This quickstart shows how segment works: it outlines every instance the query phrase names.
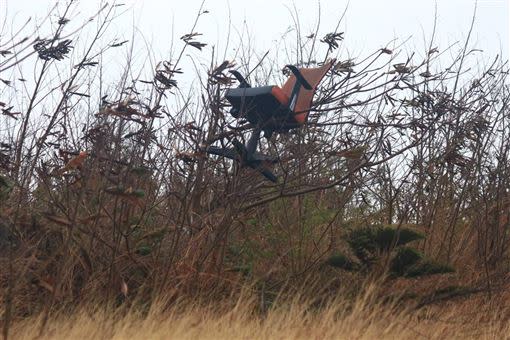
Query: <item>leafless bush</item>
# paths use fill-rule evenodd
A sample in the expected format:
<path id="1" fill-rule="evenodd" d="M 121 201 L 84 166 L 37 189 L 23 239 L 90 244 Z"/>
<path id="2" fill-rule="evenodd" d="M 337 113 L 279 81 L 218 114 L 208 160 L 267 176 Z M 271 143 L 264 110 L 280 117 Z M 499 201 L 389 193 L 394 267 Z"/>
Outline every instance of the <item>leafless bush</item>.
<path id="1" fill-rule="evenodd" d="M 12 91 L 20 82 L 2 78 L 1 106 L 4 124 L 0 132 L 0 244 L 8 244 L 8 251 L 0 250 L 2 267 L 0 282 L 5 292 L 4 335 L 12 315 L 29 314 L 44 306 L 48 314 L 55 305 L 99 295 L 106 301 L 131 302 L 137 297 L 142 301 L 162 292 L 179 294 L 203 292 L 223 294 L 237 288 L 244 275 L 278 284 L 320 268 L 325 256 L 340 247 L 339 238 L 345 227 L 370 224 L 412 225 L 428 234 L 422 250 L 455 265 L 468 263 L 484 271 L 489 285 L 493 270 L 507 268 L 509 212 L 508 154 L 509 144 L 507 64 L 497 58 L 476 75 L 466 73 L 465 64 L 472 53 L 467 44 L 447 68 L 435 66 L 444 53 L 431 44 L 423 59 L 399 51 L 400 46 L 387 46 L 360 60 L 345 59 L 337 51 L 344 34 L 338 31 L 299 37 L 296 50 L 288 51 L 296 60 L 280 60 L 270 52 L 257 61 L 238 57 L 234 62 L 221 60 L 212 48 L 209 69 L 197 69 L 198 86 L 187 93 L 180 88 L 179 77 L 184 71 L 180 61 L 188 48 L 209 52 L 197 31 L 200 17 L 208 13 L 201 8 L 192 29 L 181 37 L 182 46 L 175 58 L 154 64 L 152 79 L 131 78 L 128 64 L 116 90 L 107 90 L 106 81 L 90 69 L 103 70 L 101 56 L 126 42 L 111 41 L 106 47 L 97 44 L 116 12 L 116 5 L 103 7 L 94 19 L 99 21 L 96 35 L 80 57 L 73 55 L 78 32 L 65 30 L 74 19 L 66 18 L 71 2 L 63 12 L 51 37 L 16 36 L 0 42 L 0 71 L 13 71 L 25 62 L 34 62 L 38 71 L 31 91 L 21 95 Z M 281 82 L 286 75 L 273 67 L 291 62 L 303 66 L 320 64 L 333 55 L 338 60 L 317 92 L 309 122 L 304 128 L 260 142 L 261 149 L 280 158 L 275 170 L 282 178 L 276 185 L 264 181 L 256 172 L 200 152 L 202 144 L 227 144 L 234 138 L 244 139 L 251 128 L 228 116 L 223 91 L 234 84 L 227 71 L 236 68 L 248 71 L 252 83 Z M 89 84 L 97 81 L 101 84 L 97 90 Z M 73 68 L 62 66 L 71 61 Z"/>

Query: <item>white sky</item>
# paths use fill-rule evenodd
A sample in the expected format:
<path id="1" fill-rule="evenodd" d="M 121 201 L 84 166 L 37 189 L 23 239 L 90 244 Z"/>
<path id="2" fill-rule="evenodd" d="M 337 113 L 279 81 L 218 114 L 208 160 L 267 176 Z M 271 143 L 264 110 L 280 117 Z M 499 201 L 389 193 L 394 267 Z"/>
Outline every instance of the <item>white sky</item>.
<path id="1" fill-rule="evenodd" d="M 419 52 L 423 56 L 432 32 L 436 3 L 438 16 L 435 45 L 441 50 L 457 41 L 461 41 L 453 54 L 461 48 L 469 30 L 476 0 L 350 0 L 320 0 L 320 37 L 334 30 L 345 9 L 346 13 L 339 30 L 345 32 L 345 39 L 342 46 L 342 54 L 349 56 L 366 56 L 396 38 L 400 41 L 410 38 L 403 50 Z M 313 32 L 319 16 L 319 1 L 307 0 L 206 0 L 203 9 L 211 12 L 201 17 L 196 31 L 205 34 L 199 40 L 208 44 L 202 58 L 207 64 L 213 44 L 223 53 L 230 29 L 230 43 L 226 55 L 233 55 L 232 50 L 243 34 L 243 42 L 248 40 L 245 32 L 249 32 L 251 44 L 258 55 L 272 49 L 286 32 L 294 39 L 296 32 L 288 30 L 293 26 L 293 10 L 297 11 L 303 36 Z M 189 32 L 202 0 L 124 0 L 116 3 L 126 3 L 127 12 L 117 19 L 109 31 L 112 36 L 129 39 L 134 31 L 137 38 L 148 42 L 157 59 L 167 57 L 172 41 Z M 470 46 L 484 50 L 484 58 L 491 59 L 498 54 L 508 61 L 510 36 L 509 13 L 509 0 L 478 0 L 477 16 Z M 0 18 L 6 18 L 16 26 L 28 17 L 41 18 L 56 1 L 45 0 L 0 0 Z M 79 0 L 78 8 L 85 17 L 98 8 L 101 0 Z"/>
<path id="2" fill-rule="evenodd" d="M 435 2 L 438 8 L 438 35 L 443 41 L 450 42 L 462 39 L 467 33 L 476 0 L 350 0 L 323 0 L 319 1 L 307 0 L 206 0 L 203 8 L 211 12 L 203 17 L 199 25 L 199 31 L 206 32 L 206 39 L 212 44 L 227 31 L 230 11 L 232 26 L 240 28 L 244 20 L 259 44 L 264 45 L 281 36 L 292 23 L 291 12 L 295 6 L 299 14 L 303 32 L 312 31 L 318 17 L 318 2 L 321 7 L 322 32 L 332 31 L 345 8 L 349 5 L 340 30 L 346 32 L 346 42 L 352 45 L 351 49 L 378 46 L 395 37 L 402 38 L 413 36 L 417 44 L 421 44 L 423 32 L 429 36 L 432 30 Z M 172 28 L 189 27 L 203 0 L 118 0 L 117 3 L 125 3 L 133 8 L 131 15 L 125 16 L 116 24 L 119 31 L 128 31 L 134 19 L 135 24 L 144 35 L 163 45 L 169 41 Z M 490 52 L 498 52 L 501 48 L 508 56 L 509 32 L 509 0 L 478 0 L 478 9 L 474 37 L 481 47 Z M 0 0 L 2 16 L 7 10 L 10 18 L 42 17 L 55 1 L 45 0 Z M 79 7 L 84 11 L 97 8 L 100 0 L 79 0 Z M 180 36 L 181 32 L 175 32 Z"/>

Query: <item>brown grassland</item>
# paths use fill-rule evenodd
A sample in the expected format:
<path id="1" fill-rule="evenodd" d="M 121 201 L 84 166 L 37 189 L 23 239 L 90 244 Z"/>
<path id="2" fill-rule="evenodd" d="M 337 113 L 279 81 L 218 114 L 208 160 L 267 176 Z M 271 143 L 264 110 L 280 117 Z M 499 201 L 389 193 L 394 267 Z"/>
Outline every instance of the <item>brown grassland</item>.
<path id="1" fill-rule="evenodd" d="M 354 300 L 341 297 L 333 299 L 328 303 L 319 307 L 313 302 L 295 298 L 261 313 L 258 299 L 243 295 L 229 302 L 202 304 L 196 301 L 178 303 L 169 309 L 157 304 L 146 311 L 104 309 L 97 306 L 79 308 L 70 314 L 63 311 L 52 316 L 41 335 L 42 316 L 34 316 L 15 323 L 12 332 L 15 339 L 165 339 L 219 339 L 506 339 L 510 337 L 510 326 L 508 322 L 508 304 L 497 302 L 490 303 L 482 298 L 461 299 L 450 303 L 443 303 L 418 311 L 412 311 L 403 306 L 392 303 L 382 303 L 374 295 L 374 288 L 369 288 Z"/>
<path id="2" fill-rule="evenodd" d="M 180 28 L 169 56 L 163 60 L 138 36 L 109 38 L 108 29 L 125 8 L 119 4 L 105 4 L 89 18 L 79 11 L 79 1 L 57 2 L 46 18 L 33 27 L 28 23 L 0 37 L 0 325 L 4 339 L 458 339 L 510 339 L 510 92 L 507 61 L 493 56 L 481 57 L 471 40 L 472 26 L 465 41 L 449 46 L 436 46 L 434 30 L 425 49 L 413 49 L 396 40 L 368 55 L 350 59 L 342 48 L 344 32 L 321 26 L 318 19 L 313 33 L 304 34 L 298 20 L 273 50 L 261 54 L 247 41 L 248 31 L 233 30 L 224 52 L 208 44 L 208 33 L 199 34 L 201 18 L 210 14 L 202 6 L 191 27 Z M 235 140 L 244 141 L 254 126 L 231 116 L 223 93 L 238 83 L 228 70 L 238 70 L 254 85 L 280 84 L 289 76 L 276 65 L 319 66 L 334 57 L 336 61 L 317 90 L 306 125 L 259 140 L 259 151 L 280 157 L 273 170 L 279 176 L 278 183 L 268 182 L 256 171 L 204 152 L 204 145 L 229 146 Z M 121 66 L 118 53 L 127 56 Z"/>

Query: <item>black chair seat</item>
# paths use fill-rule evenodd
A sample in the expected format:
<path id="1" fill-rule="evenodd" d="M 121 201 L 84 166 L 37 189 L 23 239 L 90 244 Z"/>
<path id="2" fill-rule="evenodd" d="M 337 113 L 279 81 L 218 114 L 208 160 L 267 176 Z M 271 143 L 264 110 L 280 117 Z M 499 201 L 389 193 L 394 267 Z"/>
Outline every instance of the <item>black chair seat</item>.
<path id="1" fill-rule="evenodd" d="M 293 114 L 285 103 L 282 103 L 285 99 L 280 96 L 279 98 L 274 95 L 276 86 L 261 86 L 263 87 L 243 88 L 235 88 L 227 90 L 225 96 L 232 106 L 231 114 L 236 118 L 244 118 L 254 125 L 258 125 L 264 127 L 269 124 L 272 125 L 277 122 L 281 123 L 287 120 Z"/>

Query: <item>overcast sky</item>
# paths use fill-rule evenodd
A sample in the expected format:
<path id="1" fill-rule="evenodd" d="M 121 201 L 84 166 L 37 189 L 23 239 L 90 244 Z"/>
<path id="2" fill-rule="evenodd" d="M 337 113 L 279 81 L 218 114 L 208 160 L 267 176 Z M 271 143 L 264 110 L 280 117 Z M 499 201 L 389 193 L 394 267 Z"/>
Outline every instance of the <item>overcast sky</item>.
<path id="1" fill-rule="evenodd" d="M 249 1 L 225 0 L 206 0 L 204 6 L 210 13 L 202 18 L 198 29 L 206 34 L 206 39 L 212 44 L 223 37 L 228 30 L 230 20 L 233 28 L 241 28 L 244 21 L 262 49 L 281 36 L 293 24 L 291 13 L 296 7 L 303 33 L 312 32 L 318 18 L 320 4 L 322 32 L 332 31 L 347 6 L 347 11 L 340 29 L 346 32 L 346 42 L 354 49 L 370 49 L 396 37 L 401 38 L 412 36 L 417 45 L 423 44 L 423 32 L 428 37 L 432 31 L 435 3 L 438 9 L 438 38 L 447 43 L 464 38 L 468 31 L 475 4 L 475 0 L 421 0 L 417 1 L 401 0 L 333 0 L 253 0 Z M 163 45 L 169 42 L 173 25 L 174 31 L 190 26 L 202 0 L 127 0 L 116 2 L 128 4 L 133 10 L 117 22 L 117 29 L 124 32 L 129 29 L 133 22 L 145 36 Z M 509 34 L 509 0 L 478 0 L 478 6 L 474 38 L 483 49 L 496 54 L 500 49 L 508 56 Z M 1 0 L 3 16 L 8 10 L 8 16 L 21 19 L 29 16 L 42 17 L 55 0 Z M 78 0 L 83 11 L 97 8 L 100 0 Z"/>
<path id="2" fill-rule="evenodd" d="M 210 12 L 201 17 L 196 31 L 203 33 L 202 41 L 208 44 L 207 49 L 216 46 L 221 51 L 225 50 L 227 40 L 231 42 L 227 49 L 233 49 L 239 40 L 250 41 L 255 51 L 262 55 L 265 51 L 274 49 L 283 36 L 295 37 L 294 22 L 297 13 L 302 36 L 312 33 L 320 17 L 319 36 L 334 31 L 345 10 L 345 15 L 340 23 L 339 31 L 345 32 L 345 39 L 341 48 L 342 53 L 351 56 L 365 56 L 396 38 L 403 41 L 409 38 L 404 48 L 423 54 L 433 31 L 435 8 L 437 4 L 436 46 L 443 49 L 458 41 L 457 50 L 463 46 L 463 41 L 467 36 L 475 7 L 475 0 L 346 0 L 254 0 L 248 1 L 230 0 L 206 0 L 203 9 Z M 129 39 L 134 31 L 138 38 L 143 37 L 153 50 L 157 58 L 167 55 L 170 49 L 171 41 L 189 32 L 202 0 L 118 0 L 117 3 L 125 3 L 126 12 L 115 21 L 109 32 L 110 36 Z M 489 59 L 499 54 L 508 60 L 509 46 L 509 0 L 478 0 L 475 24 L 470 45 L 484 50 L 484 56 Z M 0 13 L 14 27 L 28 17 L 41 18 L 56 1 L 44 0 L 0 0 L 1 8 Z M 101 0 L 79 0 L 78 8 L 83 16 L 92 14 L 100 4 Z M 209 58 L 204 56 L 204 63 Z"/>

